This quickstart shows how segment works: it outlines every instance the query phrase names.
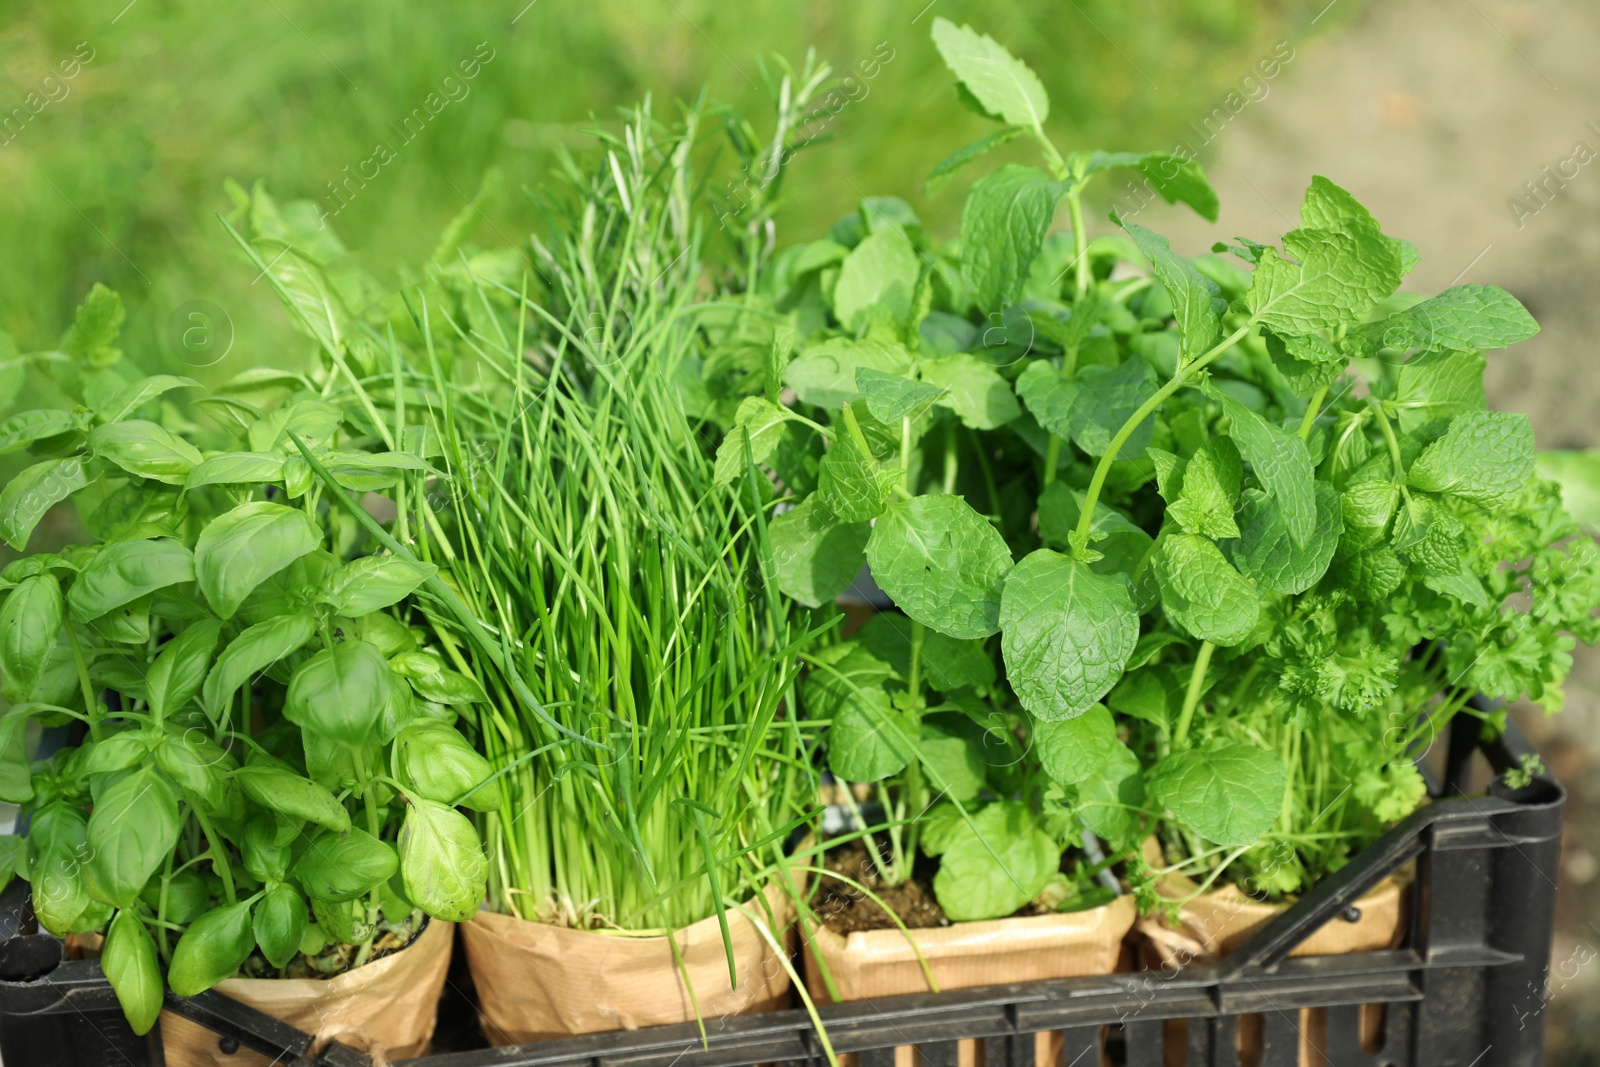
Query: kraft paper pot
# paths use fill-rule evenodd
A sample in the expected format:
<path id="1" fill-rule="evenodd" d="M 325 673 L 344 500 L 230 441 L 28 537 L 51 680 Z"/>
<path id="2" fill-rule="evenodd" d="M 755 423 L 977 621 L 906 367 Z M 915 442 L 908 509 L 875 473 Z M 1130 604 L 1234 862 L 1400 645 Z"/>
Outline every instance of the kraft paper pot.
<path id="1" fill-rule="evenodd" d="M 666 936 L 644 936 L 570 929 L 482 910 L 461 928 L 480 1007 L 484 1033 L 493 1045 L 520 1044 L 565 1036 L 692 1021 L 698 1009 L 701 1020 L 785 1008 L 790 981 L 780 956 L 744 913 L 730 908 L 727 918 L 738 980 L 737 989 L 730 985 L 727 958 L 717 918 L 713 915 L 675 933 L 682 971 Z M 773 884 L 763 892 L 776 924 L 771 936 L 781 946 L 794 908 L 782 888 Z M 764 921 L 767 913 L 754 898 L 744 908 Z"/>
<path id="2" fill-rule="evenodd" d="M 1182 906 L 1176 927 L 1161 916 L 1141 916 L 1135 925 L 1142 938 L 1142 960 L 1146 968 L 1172 971 L 1188 966 L 1212 963 L 1236 950 L 1289 905 L 1257 902 L 1233 885 L 1191 899 Z M 1409 903 L 1409 873 L 1403 872 L 1385 879 L 1353 904 L 1360 914 L 1353 922 L 1341 917 L 1331 920 L 1291 951 L 1291 957 L 1346 954 L 1396 948 L 1404 937 Z M 1299 1063 L 1308 1067 L 1325 1063 L 1327 1012 L 1323 1009 L 1302 1009 L 1298 1022 Z M 1265 1032 L 1260 1015 L 1241 1018 L 1238 1045 L 1241 1064 L 1260 1063 Z M 1384 1015 L 1381 1005 L 1364 1005 L 1360 1014 L 1363 1047 L 1374 1050 L 1382 1035 Z M 1167 1021 L 1164 1034 L 1167 1066 L 1174 1067 L 1185 1060 L 1183 1021 Z M 1195 882 L 1175 873 L 1162 879 L 1157 888 L 1165 897 L 1182 898 L 1195 890 Z"/>
<path id="3" fill-rule="evenodd" d="M 449 966 L 455 924 L 431 919 L 407 947 L 388 956 L 327 979 L 226 979 L 215 988 L 220 992 L 313 1035 L 317 1050 L 334 1041 L 371 1053 L 377 1063 L 426 1055 L 434 1032 L 437 1008 Z M 267 1067 L 272 1061 L 244 1048 L 228 1054 L 221 1050 L 217 1033 L 164 1010 L 160 1017 L 161 1037 L 168 1067 Z"/>
<path id="4" fill-rule="evenodd" d="M 909 931 L 941 991 L 1038 980 L 1111 973 L 1116 969 L 1123 942 L 1137 915 L 1132 898 L 1124 895 L 1098 908 L 1076 912 L 959 923 Z M 858 931 L 843 935 L 820 925 L 806 945 L 806 987 L 819 1004 L 830 999 L 818 962 L 826 964 L 842 999 L 855 1001 L 932 991 L 907 934 L 897 929 Z M 976 1041 L 960 1041 L 960 1067 L 976 1063 Z M 1035 1052 L 1040 1063 L 1052 1062 L 1050 1036 L 1040 1033 Z M 911 1046 L 896 1048 L 896 1067 L 908 1067 L 913 1061 Z"/>

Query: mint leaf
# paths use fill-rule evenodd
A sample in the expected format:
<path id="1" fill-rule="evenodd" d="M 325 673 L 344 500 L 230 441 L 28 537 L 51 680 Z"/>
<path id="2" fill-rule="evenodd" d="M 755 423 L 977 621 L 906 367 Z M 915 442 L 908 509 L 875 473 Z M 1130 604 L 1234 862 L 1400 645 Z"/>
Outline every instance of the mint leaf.
<path id="1" fill-rule="evenodd" d="M 928 685 L 939 692 L 948 692 L 968 686 L 989 686 L 996 681 L 996 667 L 986 651 L 982 640 L 954 638 L 933 630 L 924 630 L 921 670 Z M 902 677 L 908 677 L 910 672 L 913 622 L 904 615 L 893 612 L 879 612 L 863 626 L 859 636 L 864 646 L 875 655 L 891 664 Z"/>
<path id="2" fill-rule="evenodd" d="M 881 308 L 888 319 L 896 323 L 904 321 L 909 315 L 921 268 L 917 252 L 903 231 L 895 226 L 879 230 L 862 240 L 848 255 L 841 266 L 833 293 L 834 315 L 846 329 L 855 332 L 865 327 L 870 309 Z"/>
<path id="3" fill-rule="evenodd" d="M 1367 343 L 1404 351 L 1408 349 L 1466 351 L 1477 351 L 1503 348 L 1531 337 L 1539 331 L 1539 325 L 1515 297 L 1495 286 L 1469 284 L 1454 287 L 1379 322 L 1362 327 L 1357 333 Z"/>
<path id="4" fill-rule="evenodd" d="M 925 182 L 923 196 L 930 197 L 936 195 L 961 168 L 998 147 L 1028 132 L 1023 126 L 1008 126 L 964 146 L 949 155 L 933 168 Z"/>
<path id="5" fill-rule="evenodd" d="M 987 765 L 984 760 L 982 747 L 984 735 L 983 730 L 964 716 L 956 714 L 932 715 L 922 723 L 918 759 L 936 789 L 948 796 L 965 803 L 976 800 L 987 784 Z"/>
<path id="6" fill-rule="evenodd" d="M 1123 577 L 1097 574 L 1088 565 L 1045 548 L 1029 554 L 1007 577 L 999 615 L 1007 677 L 1022 706 L 1041 721 L 1056 721 L 1082 714 L 1109 691 L 1116 682 L 1138 638 L 1138 615 Z"/>
<path id="7" fill-rule="evenodd" d="M 1155 372 L 1141 359 L 1134 356 L 1115 368 L 1093 365 L 1081 368 L 1073 379 L 1064 379 L 1046 360 L 1035 361 L 1017 378 L 1016 389 L 1040 425 L 1054 435 L 1072 442 L 1092 457 L 1104 456 L 1118 430 L 1155 391 Z M 1153 437 L 1153 421 L 1143 420 L 1123 445 L 1117 458 L 1130 459 L 1143 455 Z"/>
<path id="8" fill-rule="evenodd" d="M 1475 352 L 1426 352 L 1402 364 L 1398 372 L 1395 399 L 1385 406 L 1396 411 L 1401 432 L 1410 434 L 1429 422 L 1486 407 L 1483 380 L 1486 360 Z"/>
<path id="9" fill-rule="evenodd" d="M 1238 446 L 1243 458 L 1250 462 L 1255 475 L 1270 495 L 1278 501 L 1285 527 L 1297 545 L 1305 545 L 1317 520 L 1313 484 L 1314 478 L 1310 454 L 1304 441 L 1295 435 L 1271 423 L 1219 390 L 1212 390 L 1211 394 L 1220 404 L 1230 423 L 1229 435 Z"/>
<path id="10" fill-rule="evenodd" d="M 875 581 L 905 614 L 940 632 L 956 638 L 982 638 L 999 630 L 1001 580 L 1012 567 L 1010 551 L 996 529 L 957 495 L 929 495 L 896 502 L 875 522 L 866 550 Z"/>
<path id="11" fill-rule="evenodd" d="M 948 390 L 932 383 L 916 381 L 906 377 L 887 373 L 863 366 L 856 371 L 857 387 L 869 411 L 875 419 L 887 424 L 898 424 L 902 418 L 919 419 L 932 404 L 947 395 Z"/>
<path id="12" fill-rule="evenodd" d="M 1154 152 L 1143 155 L 1137 167 L 1167 203 L 1184 203 L 1208 221 L 1216 222 L 1219 208 L 1218 198 L 1198 162 L 1163 152 Z"/>
<path id="13" fill-rule="evenodd" d="M 758 464 L 766 463 L 781 443 L 785 429 L 785 413 L 780 406 L 762 397 L 747 397 L 741 402 L 735 417 L 735 425 L 719 445 L 715 460 L 713 485 L 728 486 L 747 470 L 746 440 L 748 436 L 748 461 Z"/>
<path id="14" fill-rule="evenodd" d="M 1268 831 L 1281 811 L 1286 782 L 1284 766 L 1279 754 L 1248 745 L 1226 742 L 1204 750 L 1189 749 L 1163 759 L 1151 776 L 1149 787 L 1151 797 L 1168 810 L 1181 825 L 1217 845 L 1236 846 L 1251 844 Z"/>
<path id="15" fill-rule="evenodd" d="M 1221 314 L 1225 307 L 1218 286 L 1199 272 L 1191 262 L 1172 253 L 1167 239 L 1129 221 L 1122 225 L 1151 264 L 1153 272 L 1168 294 L 1178 326 L 1183 356 L 1186 361 L 1195 359 L 1210 349 L 1220 337 Z"/>
<path id="16" fill-rule="evenodd" d="M 1239 541 L 1232 546 L 1232 560 L 1239 571 L 1267 591 L 1285 594 L 1301 593 L 1315 585 L 1329 567 L 1342 530 L 1341 496 L 1329 483 L 1318 481 L 1315 485 L 1317 517 L 1312 534 L 1303 545 L 1297 545 L 1289 535 L 1277 500 L 1255 490 L 1246 491 L 1239 514 L 1241 533 Z"/>
<path id="17" fill-rule="evenodd" d="M 1296 396 L 1309 397 L 1338 380 L 1345 372 L 1349 358 L 1330 343 L 1315 335 L 1300 337 L 1282 337 L 1270 331 L 1263 331 L 1263 338 L 1274 366 L 1284 378 L 1290 389 Z"/>
<path id="18" fill-rule="evenodd" d="M 933 40 L 947 66 L 987 114 L 995 115 L 1008 124 L 1040 130 L 1049 113 L 1049 101 L 1045 89 L 1035 73 L 994 40 L 964 25 L 959 27 L 940 16 L 935 19 L 932 31 Z"/>
<path id="19" fill-rule="evenodd" d="M 895 709 L 883 684 L 894 676 L 890 666 L 852 641 L 817 652 L 804 687 L 805 705 L 812 716 L 831 723 L 827 747 L 831 770 L 848 781 L 877 782 L 903 769 L 916 754 L 917 724 Z"/>
<path id="20" fill-rule="evenodd" d="M 1140 814 L 1145 802 L 1145 793 L 1140 760 L 1120 739 L 1112 745 L 1106 758 L 1091 776 L 1080 782 L 1076 788 L 1076 813 L 1084 824 L 1117 850 L 1134 846 L 1143 832 Z"/>
<path id="21" fill-rule="evenodd" d="M 1168 513 L 1187 532 L 1215 538 L 1237 538 L 1240 532 L 1235 520 L 1234 513 L 1242 485 L 1243 471 L 1238 449 L 1229 437 L 1212 437 L 1182 466 L 1181 487 L 1175 500 L 1169 497 Z"/>
<path id="22" fill-rule="evenodd" d="M 1037 896 L 1060 867 L 1061 849 L 1025 805 L 1007 800 L 991 804 L 954 829 L 941 854 L 939 871 L 934 876 L 933 887 L 941 908 L 953 922 L 1000 918 L 1010 915 Z"/>
<path id="23" fill-rule="evenodd" d="M 864 522 L 875 518 L 882 512 L 890 487 L 876 460 L 862 450 L 852 433 L 839 431 L 823 456 L 819 466 L 818 488 L 815 497 L 820 506 L 844 522 Z"/>
<path id="24" fill-rule="evenodd" d="M 1163 606 L 1169 617 L 1191 635 L 1224 647 L 1238 644 L 1248 637 L 1258 621 L 1261 605 L 1260 598 L 1253 585 L 1238 573 L 1211 541 L 1193 534 L 1176 534 L 1163 539 L 1153 561 Z"/>
<path id="25" fill-rule="evenodd" d="M 1307 335 L 1358 319 L 1395 291 L 1401 278 L 1398 256 L 1379 233 L 1355 235 L 1329 230 L 1300 229 L 1283 236 L 1284 251 L 1296 259 L 1291 261 L 1272 247 L 1262 248 L 1245 302 L 1254 321 L 1287 335 Z"/>
<path id="26" fill-rule="evenodd" d="M 794 389 L 799 399 L 808 404 L 829 409 L 835 409 L 860 397 L 857 381 L 859 369 L 868 368 L 890 374 L 905 375 L 912 367 L 912 356 L 901 344 L 874 339 L 832 338 L 807 347 L 784 371 L 784 384 Z"/>
<path id="27" fill-rule="evenodd" d="M 1403 277 L 1416 263 L 1414 246 L 1382 234 L 1380 226 L 1370 212 L 1347 191 L 1321 176 L 1315 176 L 1303 199 L 1301 217 L 1304 227 L 1342 232 L 1387 250 L 1399 277 Z"/>
<path id="28" fill-rule="evenodd" d="M 848 587 L 865 562 L 865 548 L 872 529 L 867 522 L 849 523 L 840 520 L 812 497 L 772 519 L 769 530 L 778 587 L 783 593 L 812 608 L 830 602 Z"/>
<path id="29" fill-rule="evenodd" d="M 1526 415 L 1506 412 L 1471 411 L 1453 418 L 1445 435 L 1428 446 L 1411 465 L 1406 479 L 1412 486 L 1427 491 L 1447 493 L 1490 507 L 1523 489 L 1534 471 L 1534 437 Z"/>
<path id="30" fill-rule="evenodd" d="M 939 405 L 952 410 L 965 425 L 979 430 L 994 429 L 1010 422 L 1022 413 L 1009 383 L 990 365 L 971 355 L 965 353 L 926 361 L 920 367 L 923 380 L 947 391 L 938 401 Z"/>
<path id="31" fill-rule="evenodd" d="M 1015 302 L 1028 278 L 1029 268 L 1038 254 L 1053 217 L 1061 189 L 1038 169 L 1009 163 L 975 183 L 965 203 L 960 222 L 962 275 L 981 311 L 998 311 Z"/>
<path id="32" fill-rule="evenodd" d="M 1036 722 L 1032 730 L 1033 747 L 1046 774 L 1055 782 L 1065 785 L 1074 785 L 1086 780 L 1105 764 L 1118 740 L 1115 726 L 1110 713 L 1103 704 L 1096 703 L 1080 716 L 1053 722 Z"/>

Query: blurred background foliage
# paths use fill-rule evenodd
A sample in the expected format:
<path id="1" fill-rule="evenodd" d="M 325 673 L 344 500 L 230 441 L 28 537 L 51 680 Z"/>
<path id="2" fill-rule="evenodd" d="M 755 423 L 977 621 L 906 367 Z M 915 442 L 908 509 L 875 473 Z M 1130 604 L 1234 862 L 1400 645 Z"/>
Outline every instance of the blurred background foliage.
<path id="1" fill-rule="evenodd" d="M 1302 35 L 1322 5 L 1275 0 L 950 0 L 880 3 L 822 2 L 742 5 L 699 0 L 439 4 L 410 0 L 285 0 L 228 5 L 177 0 L 8 0 L 0 29 L 0 120 L 47 87 L 43 80 L 84 41 L 92 57 L 44 108 L 0 136 L 0 327 L 22 352 L 55 346 L 84 293 L 98 280 L 120 291 L 129 310 L 122 346 L 146 370 L 183 369 L 165 338 L 175 309 L 197 299 L 225 308 L 237 334 L 228 358 L 199 374 L 214 380 L 254 365 L 300 366 L 310 353 L 215 218 L 232 207 L 223 180 L 260 181 L 281 201 L 316 198 L 360 263 L 387 285 L 397 281 L 396 264 L 421 263 L 494 165 L 508 176 L 477 237 L 482 244 L 514 244 L 539 225 L 524 187 L 542 185 L 560 146 L 585 147 L 583 128 L 652 92 L 664 120 L 702 86 L 765 129 L 768 108 L 761 67 L 775 52 L 799 63 L 808 47 L 855 83 L 825 130 L 831 140 L 806 152 L 786 186 L 785 231 L 792 240 L 818 232 L 869 192 L 902 194 L 942 232 L 953 232 L 961 185 L 926 204 L 916 194 L 931 165 L 990 126 L 961 108 L 928 35 L 933 13 L 977 26 L 1023 56 L 1044 78 L 1052 100 L 1051 132 L 1064 147 L 1167 148 L 1282 39 Z M 395 154 L 362 189 L 332 194 L 382 143 Z M 449 102 L 408 140 L 402 123 L 432 92 Z M 489 55 L 469 81 L 457 67 Z"/>

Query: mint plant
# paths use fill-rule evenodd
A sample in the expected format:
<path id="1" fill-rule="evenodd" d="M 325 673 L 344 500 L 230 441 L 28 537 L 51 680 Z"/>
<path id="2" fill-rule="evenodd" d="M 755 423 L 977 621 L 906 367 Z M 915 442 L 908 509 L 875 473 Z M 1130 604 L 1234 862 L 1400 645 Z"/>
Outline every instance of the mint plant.
<path id="1" fill-rule="evenodd" d="M 1299 892 L 1424 799 L 1413 758 L 1476 693 L 1557 704 L 1573 640 L 1596 640 L 1597 553 L 1534 470 L 1534 437 L 1524 416 L 1485 410 L 1482 353 L 1531 337 L 1538 327 L 1512 296 L 1492 286 L 1462 285 L 1426 300 L 1396 292 L 1419 253 L 1391 235 L 1347 192 L 1320 176 L 1307 188 L 1299 226 L 1273 245 L 1242 239 L 1191 259 L 1130 219 L 1090 241 L 1082 209 L 1085 184 L 1103 169 L 1136 167 L 1167 200 L 1214 219 L 1217 202 L 1194 161 L 1159 153 L 1058 152 L 1043 130 L 1049 105 L 1035 76 L 988 37 L 937 19 L 933 33 L 967 103 L 1003 126 L 934 169 L 933 188 L 999 145 L 1025 137 L 1039 144 L 1042 168 L 1007 164 L 971 186 L 956 245 L 934 242 L 904 201 L 871 197 L 824 238 L 775 256 L 757 289 L 771 346 L 763 391 L 741 401 L 719 459 L 730 480 L 751 461 L 767 469 L 785 508 L 771 522 L 779 584 L 793 598 L 817 606 L 842 591 L 863 564 L 907 618 L 917 646 L 933 634 L 978 656 L 999 649 L 995 686 L 1027 714 L 1009 729 L 1054 780 L 1039 819 L 1073 818 L 1128 857 L 1142 892 L 1151 884 L 1136 848 L 1158 829 L 1174 866 L 1272 894 Z M 886 678 L 856 650 L 842 653 L 870 697 L 849 708 L 824 697 L 812 710 L 834 716 L 829 759 L 860 767 L 867 735 L 907 756 L 928 705 L 903 692 L 870 695 Z M 1063 204 L 1071 233 L 1049 232 Z"/>
<path id="2" fill-rule="evenodd" d="M 335 973 L 407 944 L 426 915 L 460 921 L 475 912 L 485 892 L 486 865 L 475 829 L 457 807 L 489 807 L 491 768 L 453 726 L 486 697 L 475 680 L 449 668 L 396 611 L 433 569 L 388 555 L 360 555 L 356 525 L 326 508 L 312 462 L 350 491 L 381 491 L 428 466 L 415 452 L 367 451 L 337 392 L 285 374 L 269 379 L 287 399 L 262 404 L 264 375 L 250 374 L 185 409 L 214 424 L 205 428 L 159 406 L 159 397 L 199 385 L 170 375 L 123 381 L 114 348 L 117 298 L 97 287 L 81 311 L 64 360 L 46 356 L 74 408 L 22 412 L 0 425 L 4 447 L 44 456 L 0 489 L 0 533 L 19 551 L 48 506 L 71 499 L 93 541 L 24 556 L 0 571 L 0 689 L 11 707 L 0 720 L 0 794 L 28 810 L 28 836 L 0 838 L 2 877 L 27 879 L 40 925 L 54 934 L 105 932 L 102 965 L 137 1033 L 155 1025 L 165 987 L 190 996 L 240 971 L 257 976 Z M 23 734 L 29 724 L 81 724 L 83 740 L 27 767 Z"/>

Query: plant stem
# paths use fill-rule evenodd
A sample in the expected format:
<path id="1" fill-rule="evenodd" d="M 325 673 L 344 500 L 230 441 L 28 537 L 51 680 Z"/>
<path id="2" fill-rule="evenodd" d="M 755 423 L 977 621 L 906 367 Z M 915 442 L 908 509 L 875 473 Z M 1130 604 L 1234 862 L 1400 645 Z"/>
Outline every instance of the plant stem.
<path id="1" fill-rule="evenodd" d="M 191 810 L 208 844 L 213 868 L 223 882 L 224 892 L 229 904 L 237 903 L 236 894 L 230 867 L 220 841 L 206 815 L 197 807 L 191 806 Z"/>
<path id="2" fill-rule="evenodd" d="M 1328 390 L 1328 386 L 1322 386 L 1314 394 L 1310 401 L 1306 412 L 1298 431 L 1298 436 L 1303 440 L 1307 440 L 1318 416 Z"/>
<path id="3" fill-rule="evenodd" d="M 1202 694 L 1204 681 L 1215 646 L 1210 641 L 1204 641 L 1198 650 L 1191 674 L 1180 716 L 1173 738 L 1173 748 L 1178 751 L 1186 746 L 1191 723 Z"/>
<path id="4" fill-rule="evenodd" d="M 1087 294 L 1089 283 L 1087 252 L 1087 239 L 1081 202 L 1081 185 L 1076 185 L 1066 196 L 1074 239 L 1075 263 L 1075 288 L 1077 299 L 1081 300 Z"/>
<path id="5" fill-rule="evenodd" d="M 1112 464 L 1123 446 L 1142 422 L 1199 371 L 1208 365 L 1249 332 L 1256 323 L 1252 318 L 1203 355 L 1177 370 L 1173 377 L 1134 412 L 1113 437 L 1107 451 L 1096 467 L 1086 494 L 1078 526 L 1073 536 L 1074 554 L 1087 546 L 1096 504 Z"/>
<path id="6" fill-rule="evenodd" d="M 88 673 L 87 663 L 74 633 L 72 625 L 68 623 L 61 628 L 66 635 L 73 657 L 84 702 L 92 740 L 99 740 L 101 719 L 100 704 L 95 698 L 93 686 Z"/>

